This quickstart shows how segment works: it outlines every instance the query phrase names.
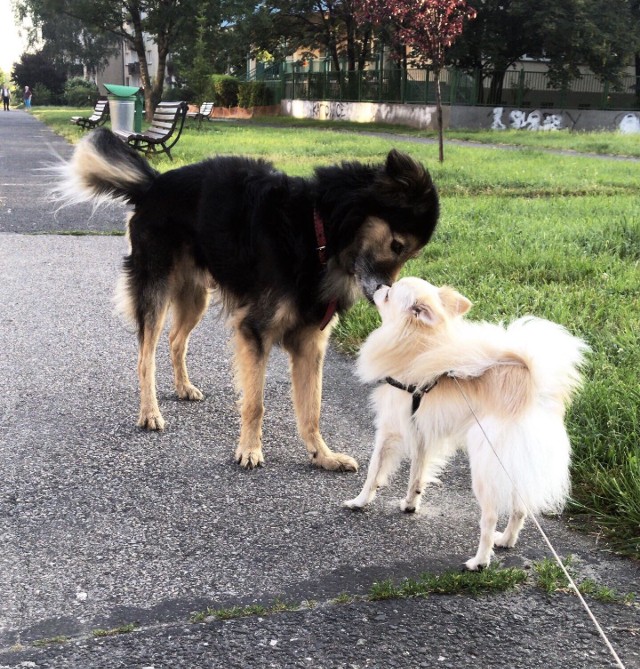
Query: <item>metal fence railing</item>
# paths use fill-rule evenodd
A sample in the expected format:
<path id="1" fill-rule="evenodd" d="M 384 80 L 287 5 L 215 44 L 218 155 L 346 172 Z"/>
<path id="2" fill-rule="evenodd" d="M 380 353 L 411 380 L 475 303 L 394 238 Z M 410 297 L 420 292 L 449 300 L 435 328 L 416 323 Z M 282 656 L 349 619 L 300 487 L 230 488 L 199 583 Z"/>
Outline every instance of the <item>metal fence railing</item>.
<path id="1" fill-rule="evenodd" d="M 624 109 L 633 110 L 640 109 L 640 77 L 630 75 L 623 78 L 618 86 L 604 83 L 593 74 L 585 74 L 564 86 L 554 86 L 547 73 L 522 70 L 508 70 L 500 80 L 485 75 L 482 80 L 454 68 L 441 71 L 441 95 L 444 104 L 502 106 L 537 108 Z M 388 68 L 338 72 L 330 68 L 329 61 L 309 61 L 305 64 L 281 63 L 254 73 L 255 78 L 262 80 L 271 92 L 274 104 L 283 99 L 328 100 L 419 104 L 434 104 L 436 96 L 434 76 L 430 70 Z"/>

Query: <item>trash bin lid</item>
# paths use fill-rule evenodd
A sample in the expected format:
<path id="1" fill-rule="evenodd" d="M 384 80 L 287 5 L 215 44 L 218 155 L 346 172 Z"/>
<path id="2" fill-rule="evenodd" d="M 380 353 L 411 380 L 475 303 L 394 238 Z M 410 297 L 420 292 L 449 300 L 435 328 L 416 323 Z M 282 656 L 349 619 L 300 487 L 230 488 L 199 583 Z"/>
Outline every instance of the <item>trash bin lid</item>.
<path id="1" fill-rule="evenodd" d="M 140 87 L 119 85 L 113 84 L 106 84 L 105 82 L 104 86 L 108 92 L 117 97 L 125 98 L 129 98 L 133 97 L 142 90 Z"/>

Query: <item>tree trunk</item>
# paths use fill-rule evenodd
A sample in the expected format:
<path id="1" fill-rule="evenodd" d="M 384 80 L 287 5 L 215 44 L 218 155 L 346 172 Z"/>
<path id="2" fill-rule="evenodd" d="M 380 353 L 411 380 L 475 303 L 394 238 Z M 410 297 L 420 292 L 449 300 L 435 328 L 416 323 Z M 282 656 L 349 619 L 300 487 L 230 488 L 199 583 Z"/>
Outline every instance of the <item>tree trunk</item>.
<path id="1" fill-rule="evenodd" d="M 169 49 L 165 34 L 157 36 L 157 41 L 158 59 L 156 76 L 153 84 L 152 95 L 151 95 L 153 107 L 154 109 L 161 100 L 164 88 L 166 64 Z"/>
<path id="2" fill-rule="evenodd" d="M 138 58 L 140 69 L 140 77 L 144 93 L 145 105 L 145 115 L 148 122 L 152 120 L 154 108 L 152 94 L 151 84 L 146 56 L 146 52 L 143 35 L 142 20 L 139 8 L 135 3 L 130 3 L 128 7 L 133 30 L 133 34 L 129 36 L 129 40 Z"/>

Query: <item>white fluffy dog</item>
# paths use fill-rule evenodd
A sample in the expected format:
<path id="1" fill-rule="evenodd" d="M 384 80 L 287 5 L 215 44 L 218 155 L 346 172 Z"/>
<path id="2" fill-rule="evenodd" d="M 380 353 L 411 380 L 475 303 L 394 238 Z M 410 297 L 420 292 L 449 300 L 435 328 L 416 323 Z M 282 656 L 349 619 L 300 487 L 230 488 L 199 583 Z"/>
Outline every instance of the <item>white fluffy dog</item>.
<path id="1" fill-rule="evenodd" d="M 467 445 L 473 489 L 481 510 L 481 534 L 477 554 L 465 564 L 472 571 L 489 565 L 493 546 L 514 547 L 527 513 L 558 511 L 564 506 L 569 490 L 570 445 L 564 422 L 565 409 L 581 382 L 580 370 L 589 346 L 555 323 L 532 317 L 520 318 L 507 327 L 463 319 L 472 302 L 450 287 L 436 287 L 418 278 L 404 278 L 390 287 L 379 287 L 374 297 L 383 324 L 368 337 L 359 354 L 358 373 L 363 382 L 384 382 L 372 392 L 377 425 L 374 449 L 363 489 L 356 498 L 343 503 L 354 511 L 368 505 L 396 468 L 403 455 L 411 456 L 409 490 L 400 508 L 409 513 L 418 509 L 427 482 L 431 482 L 458 447 Z M 508 513 L 509 519 L 504 533 L 495 532 L 499 515 Z"/>

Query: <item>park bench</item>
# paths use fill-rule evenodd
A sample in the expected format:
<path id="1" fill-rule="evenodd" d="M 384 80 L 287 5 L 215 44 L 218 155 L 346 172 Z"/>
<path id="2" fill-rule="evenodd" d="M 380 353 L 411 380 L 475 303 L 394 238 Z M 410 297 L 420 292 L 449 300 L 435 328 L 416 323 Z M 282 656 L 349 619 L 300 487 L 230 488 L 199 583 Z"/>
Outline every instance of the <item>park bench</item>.
<path id="1" fill-rule="evenodd" d="M 109 104 L 107 99 L 99 99 L 94 108 L 92 115 L 88 117 L 75 116 L 70 119 L 70 122 L 79 126 L 83 129 L 92 129 L 102 125 L 109 119 Z"/>
<path id="2" fill-rule="evenodd" d="M 177 142 L 182 132 L 188 107 L 186 102 L 180 102 L 160 102 L 156 108 L 149 128 L 143 132 L 139 133 L 117 130 L 116 135 L 135 149 L 144 153 L 148 156 L 165 152 L 172 161 L 170 150 Z"/>
<path id="3" fill-rule="evenodd" d="M 197 120 L 199 128 L 203 120 L 209 119 L 214 107 L 214 102 L 203 102 L 200 107 L 198 111 L 192 111 L 187 113 L 187 117 L 192 119 Z"/>

